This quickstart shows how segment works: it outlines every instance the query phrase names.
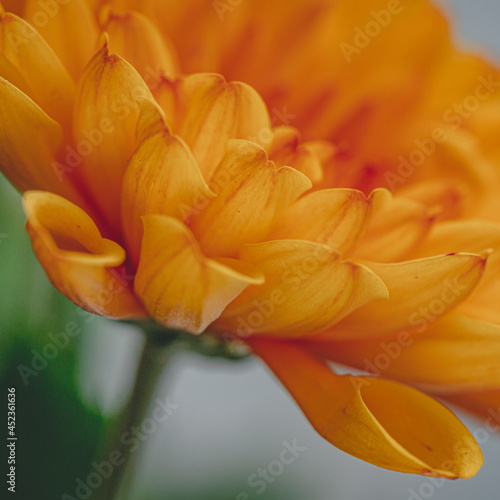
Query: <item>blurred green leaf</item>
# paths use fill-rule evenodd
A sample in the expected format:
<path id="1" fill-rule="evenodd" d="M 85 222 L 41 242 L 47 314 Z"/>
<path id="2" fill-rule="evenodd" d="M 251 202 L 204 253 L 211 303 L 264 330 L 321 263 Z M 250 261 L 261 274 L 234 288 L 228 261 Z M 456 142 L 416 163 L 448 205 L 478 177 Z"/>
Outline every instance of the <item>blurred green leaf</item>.
<path id="1" fill-rule="evenodd" d="M 82 331 L 87 316 L 54 289 L 33 254 L 30 241 L 24 229 L 25 217 L 22 210 L 21 197 L 4 179 L 0 179 L 0 374 L 2 392 L 6 403 L 8 386 L 16 388 L 16 422 L 17 448 L 16 465 L 18 498 L 44 500 L 60 499 L 63 493 L 74 493 L 76 477 L 86 477 L 98 448 L 103 425 L 102 417 L 85 407 L 80 399 L 76 379 L 78 336 L 60 335 L 70 325 Z M 59 335 L 59 347 L 53 340 Z"/>

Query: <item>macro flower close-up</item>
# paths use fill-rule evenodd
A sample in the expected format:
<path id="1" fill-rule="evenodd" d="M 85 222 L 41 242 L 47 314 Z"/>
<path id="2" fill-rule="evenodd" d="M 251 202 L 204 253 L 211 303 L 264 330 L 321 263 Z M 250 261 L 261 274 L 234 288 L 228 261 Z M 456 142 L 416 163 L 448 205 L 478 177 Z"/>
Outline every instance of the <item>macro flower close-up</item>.
<path id="1" fill-rule="evenodd" d="M 500 431 L 500 141 L 500 70 L 490 60 L 457 47 L 446 15 L 428 0 L 310 0 L 144 0 L 0 0 L 0 170 L 17 191 L 1 209 L 5 222 L 22 205 L 32 251 L 52 286 L 27 285 L 21 294 L 4 288 L 2 317 L 20 316 L 5 325 L 5 337 L 18 349 L 28 347 L 28 357 L 14 362 L 8 379 L 10 437 L 24 441 L 21 411 L 22 390 L 57 372 L 69 385 L 82 368 L 76 341 L 82 320 L 102 316 L 101 330 L 122 328 L 142 338 L 136 368 L 117 358 L 131 380 L 128 400 L 110 417 L 101 417 L 95 407 L 87 418 L 79 389 L 74 389 L 83 431 L 94 444 L 78 477 L 67 473 L 65 490 L 39 498 L 129 500 L 140 459 L 128 435 L 151 436 L 172 413 L 188 411 L 189 405 L 152 402 L 167 396 L 158 388 L 168 360 L 189 351 L 240 365 L 254 354 L 285 389 L 318 435 L 341 451 L 383 469 L 444 480 L 473 478 L 483 465 L 482 436 L 464 424 L 471 422 L 489 435 Z M 294 441 L 277 450 L 280 460 L 261 459 L 263 469 L 227 497 L 248 500 L 271 486 L 282 475 L 303 449 Z M 13 250 L 0 264 L 18 283 L 29 252 Z M 7 487 L 21 490 L 29 479 L 14 448 Z M 282 494 L 269 492 L 269 498 L 320 498 L 319 494 Z M 199 494 L 184 496 L 171 490 L 148 498 L 203 498 Z M 243 434 L 254 418 L 251 411 L 240 421 L 231 421 Z M 63 390 L 44 389 L 60 406 Z M 0 225 L 2 251 L 13 241 Z M 408 490 L 410 499 L 429 498 L 421 490 Z M 59 319 L 63 333 L 51 331 L 51 317 Z M 28 324 L 20 342 L 13 325 Z M 65 309 L 81 316 L 78 321 L 65 318 Z M 17 222 L 8 225 L 16 235 L 23 228 Z M 324 476 L 338 474 L 323 463 Z M 103 420 L 91 434 L 91 419 Z M 348 490 L 343 498 L 359 498 Z M 436 492 L 442 483 L 429 483 Z"/>

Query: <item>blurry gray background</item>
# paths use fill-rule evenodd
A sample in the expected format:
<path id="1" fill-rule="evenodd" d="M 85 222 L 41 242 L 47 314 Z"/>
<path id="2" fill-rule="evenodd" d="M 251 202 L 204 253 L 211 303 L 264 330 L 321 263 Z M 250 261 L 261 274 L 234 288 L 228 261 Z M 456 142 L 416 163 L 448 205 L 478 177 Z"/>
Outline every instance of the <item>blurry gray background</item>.
<path id="1" fill-rule="evenodd" d="M 158 396 L 169 398 L 180 407 L 145 444 L 134 498 L 185 500 L 238 500 L 238 494 L 245 491 L 251 499 L 272 500 L 413 500 L 424 499 L 447 500 L 500 499 L 500 435 L 489 435 L 482 447 L 486 463 L 475 478 L 465 481 L 434 480 L 382 470 L 358 460 L 335 449 L 316 434 L 286 392 L 258 360 L 235 363 L 205 359 L 193 354 L 185 354 L 176 359 L 168 379 L 158 390 Z M 125 335 L 121 328 L 110 329 L 110 322 L 96 324 L 85 336 L 81 358 L 80 383 L 88 401 L 97 404 L 108 412 L 113 412 L 123 401 L 136 362 L 134 354 L 135 334 Z M 463 47 L 484 52 L 493 60 L 500 61 L 500 2 L 496 0 L 440 0 L 452 20 L 455 37 Z M 278 457 L 285 440 L 291 443 L 294 439 L 306 449 L 292 464 L 286 466 L 282 474 L 260 494 L 247 483 L 249 477 Z M 472 432 L 482 427 L 479 421 L 462 416 Z"/>

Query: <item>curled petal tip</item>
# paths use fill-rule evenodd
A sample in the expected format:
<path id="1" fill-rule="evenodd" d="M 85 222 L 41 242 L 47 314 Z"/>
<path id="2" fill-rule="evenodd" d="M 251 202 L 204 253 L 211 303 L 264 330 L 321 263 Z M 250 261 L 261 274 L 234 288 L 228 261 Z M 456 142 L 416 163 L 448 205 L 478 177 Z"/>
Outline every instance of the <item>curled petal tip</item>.
<path id="1" fill-rule="evenodd" d="M 107 32 L 103 32 L 100 37 L 99 42 L 99 46 L 101 47 L 100 51 L 102 52 L 104 56 L 108 56 L 109 54 L 109 36 Z"/>
<path id="2" fill-rule="evenodd" d="M 481 257 L 483 257 L 483 259 L 487 260 L 492 253 L 494 253 L 495 250 L 492 248 L 488 248 L 480 252 Z"/>

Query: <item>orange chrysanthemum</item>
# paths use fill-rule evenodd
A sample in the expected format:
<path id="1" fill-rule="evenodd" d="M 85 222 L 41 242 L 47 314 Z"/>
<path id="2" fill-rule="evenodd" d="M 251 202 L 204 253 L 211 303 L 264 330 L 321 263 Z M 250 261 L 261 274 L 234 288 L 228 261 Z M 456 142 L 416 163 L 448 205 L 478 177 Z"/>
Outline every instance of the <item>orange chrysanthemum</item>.
<path id="1" fill-rule="evenodd" d="M 483 460 L 472 435 L 446 407 L 420 390 L 454 401 L 485 416 L 500 396 L 498 268 L 500 227 L 494 220 L 500 156 L 494 130 L 499 118 L 498 72 L 480 59 L 457 52 L 451 45 L 443 17 L 424 0 L 409 3 L 366 1 L 366 9 L 347 1 L 315 0 L 228 2 L 56 0 L 46 3 L 3 1 L 7 12 L 0 9 L 0 168 L 22 192 L 34 251 L 55 287 L 80 307 L 103 316 L 126 319 L 152 318 L 164 327 L 198 334 L 207 331 L 241 338 L 262 358 L 285 385 L 319 433 L 338 448 L 376 465 L 399 471 L 451 478 L 474 476 Z M 386 377 L 338 375 L 327 365 L 328 360 Z"/>

